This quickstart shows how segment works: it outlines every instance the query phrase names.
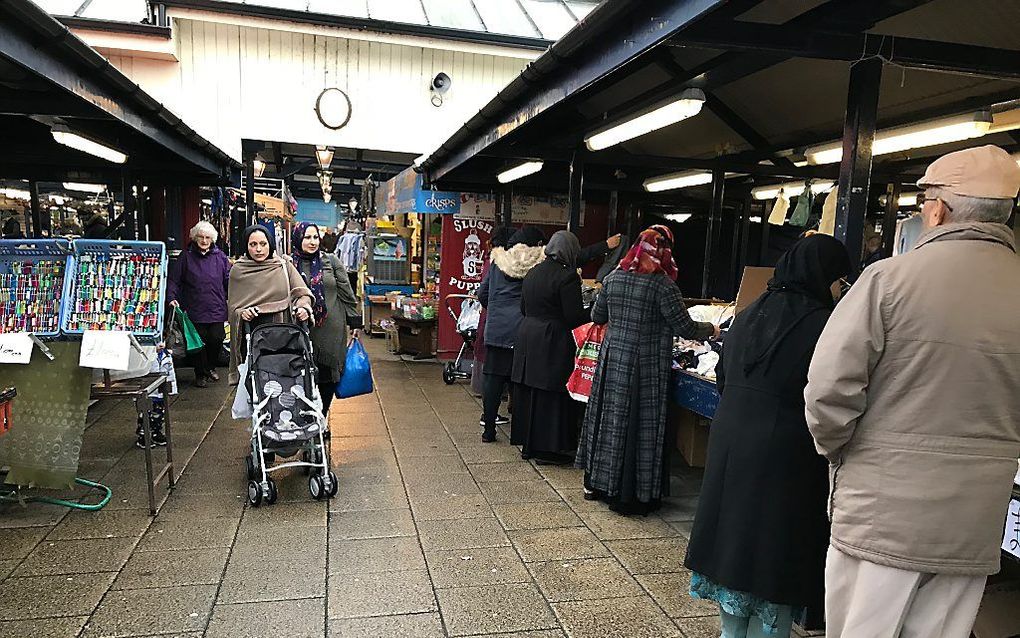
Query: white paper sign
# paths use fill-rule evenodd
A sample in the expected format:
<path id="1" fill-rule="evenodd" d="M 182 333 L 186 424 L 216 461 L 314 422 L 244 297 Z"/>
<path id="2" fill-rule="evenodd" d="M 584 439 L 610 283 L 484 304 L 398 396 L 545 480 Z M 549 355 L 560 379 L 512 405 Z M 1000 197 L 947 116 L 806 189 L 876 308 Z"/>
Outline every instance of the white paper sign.
<path id="1" fill-rule="evenodd" d="M 1002 549 L 1020 559 L 1020 499 L 1012 498 L 1009 505 L 1004 534 Z"/>
<path id="2" fill-rule="evenodd" d="M 0 334 L 0 363 L 13 364 L 29 364 L 34 346 L 30 333 L 20 332 L 18 333 L 8 333 Z"/>
<path id="3" fill-rule="evenodd" d="M 131 345 L 131 333 L 122 331 L 84 331 L 82 338 L 82 344 L 80 358 L 80 366 L 84 367 L 123 371 L 129 368 Z"/>

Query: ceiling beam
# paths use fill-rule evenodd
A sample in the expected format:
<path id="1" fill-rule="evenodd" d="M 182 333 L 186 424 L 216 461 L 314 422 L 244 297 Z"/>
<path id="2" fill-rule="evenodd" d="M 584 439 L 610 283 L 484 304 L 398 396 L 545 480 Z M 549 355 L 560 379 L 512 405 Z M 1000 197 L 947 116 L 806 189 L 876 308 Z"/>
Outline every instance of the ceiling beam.
<path id="1" fill-rule="evenodd" d="M 887 62 L 905 67 L 1004 79 L 1020 79 L 1020 51 L 979 46 L 872 34 L 811 30 L 793 27 L 751 23 L 730 22 L 723 24 L 700 25 L 677 36 L 673 43 L 698 47 L 753 52 L 757 55 L 762 54 L 852 62 L 867 57 L 880 57 Z"/>
<path id="2" fill-rule="evenodd" d="M 551 48 L 527 68 L 426 160 L 424 167 L 433 179 L 439 178 L 543 113 L 577 95 L 683 29 L 726 5 L 726 0 L 686 0 L 681 2 L 662 0 L 645 0 L 631 6 L 625 16 L 616 16 L 617 30 L 611 35 L 586 41 L 583 55 L 577 54 L 565 59 L 560 51 L 573 43 L 569 35 Z M 572 33 L 580 35 L 599 26 L 597 19 L 611 9 L 610 3 L 599 8 Z"/>

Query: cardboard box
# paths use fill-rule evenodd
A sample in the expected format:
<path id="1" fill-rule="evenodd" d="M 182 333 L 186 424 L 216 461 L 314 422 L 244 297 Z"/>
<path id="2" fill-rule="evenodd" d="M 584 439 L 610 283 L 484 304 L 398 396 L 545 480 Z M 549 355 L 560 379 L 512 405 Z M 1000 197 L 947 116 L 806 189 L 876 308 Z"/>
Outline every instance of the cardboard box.
<path id="1" fill-rule="evenodd" d="M 700 416 L 691 411 L 670 403 L 668 416 L 670 428 L 675 428 L 676 434 L 676 446 L 687 463 L 690 467 L 704 468 L 706 462 L 710 420 Z"/>
<path id="2" fill-rule="evenodd" d="M 736 300 L 735 310 L 735 314 L 739 314 L 744 309 L 756 300 L 764 293 L 767 288 L 768 282 L 773 276 L 774 268 L 762 267 L 750 267 L 745 267 Z"/>
<path id="3" fill-rule="evenodd" d="M 1016 580 L 987 585 L 985 592 L 973 629 L 974 635 L 978 638 L 1011 638 L 1020 635 L 1020 582 Z"/>

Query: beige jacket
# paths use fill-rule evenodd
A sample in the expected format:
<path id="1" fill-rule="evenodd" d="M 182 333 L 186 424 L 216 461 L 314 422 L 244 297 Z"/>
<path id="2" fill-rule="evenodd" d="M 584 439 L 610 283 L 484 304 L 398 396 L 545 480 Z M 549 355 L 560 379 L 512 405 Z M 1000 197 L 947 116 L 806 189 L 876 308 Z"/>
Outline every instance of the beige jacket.
<path id="1" fill-rule="evenodd" d="M 870 266 L 835 310 L 816 347 L 805 392 L 807 421 L 819 452 L 830 460 L 832 545 L 849 556 L 913 572 L 987 576 L 998 571 L 1003 524 L 1020 448 L 1020 264 L 1012 231 L 1002 224 L 974 223 L 937 227 L 922 237 L 914 251 Z"/>

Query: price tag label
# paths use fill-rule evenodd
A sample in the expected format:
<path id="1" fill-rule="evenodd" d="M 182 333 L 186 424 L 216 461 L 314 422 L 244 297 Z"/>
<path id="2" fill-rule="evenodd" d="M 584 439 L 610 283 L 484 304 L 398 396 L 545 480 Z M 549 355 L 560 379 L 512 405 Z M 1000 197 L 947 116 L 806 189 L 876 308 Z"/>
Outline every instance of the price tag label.
<path id="1" fill-rule="evenodd" d="M 1020 499 L 1012 498 L 1009 504 L 1002 546 L 1003 550 L 1020 559 Z"/>
<path id="2" fill-rule="evenodd" d="M 84 331 L 82 338 L 82 343 L 79 366 L 93 368 L 122 371 L 129 368 L 131 346 L 131 333 L 122 331 Z"/>
<path id="3" fill-rule="evenodd" d="M 34 343 L 29 333 L 21 332 L 16 333 L 8 333 L 0 334 L 0 363 L 7 364 L 29 364 L 31 359 Z"/>

